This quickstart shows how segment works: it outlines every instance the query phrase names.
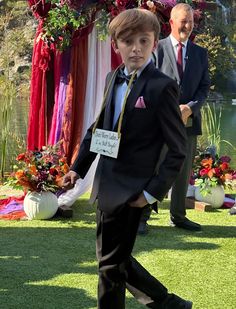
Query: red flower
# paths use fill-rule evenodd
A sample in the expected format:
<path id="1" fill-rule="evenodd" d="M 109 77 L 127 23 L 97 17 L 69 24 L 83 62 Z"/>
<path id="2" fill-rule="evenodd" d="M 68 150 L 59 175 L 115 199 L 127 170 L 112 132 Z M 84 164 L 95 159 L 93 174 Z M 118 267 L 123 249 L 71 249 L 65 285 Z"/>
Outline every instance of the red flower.
<path id="1" fill-rule="evenodd" d="M 200 176 L 206 176 L 208 173 L 210 169 L 209 168 L 207 169 L 208 168 L 204 168 L 199 171 Z"/>
<path id="2" fill-rule="evenodd" d="M 25 153 L 22 153 L 18 155 L 16 159 L 18 161 L 23 161 L 25 158 Z"/>
<path id="3" fill-rule="evenodd" d="M 119 0 L 115 0 L 117 1 L 115 3 L 117 7 L 125 8 L 126 4 L 126 1 Z"/>
<path id="4" fill-rule="evenodd" d="M 221 173 L 221 169 L 218 167 L 217 167 L 213 170 L 215 170 L 215 175 L 216 177 L 220 177 Z"/>
<path id="5" fill-rule="evenodd" d="M 58 172 L 57 169 L 53 168 L 50 168 L 49 171 L 50 175 L 55 176 L 59 173 Z"/>
<path id="6" fill-rule="evenodd" d="M 223 171 L 228 169 L 229 168 L 229 164 L 227 162 L 223 162 L 220 166 L 221 170 Z"/>

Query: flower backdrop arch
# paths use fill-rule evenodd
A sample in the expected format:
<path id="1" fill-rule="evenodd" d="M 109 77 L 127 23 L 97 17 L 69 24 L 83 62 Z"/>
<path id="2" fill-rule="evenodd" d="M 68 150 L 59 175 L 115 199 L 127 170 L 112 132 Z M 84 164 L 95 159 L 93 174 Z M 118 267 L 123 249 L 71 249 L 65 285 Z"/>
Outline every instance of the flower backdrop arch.
<path id="1" fill-rule="evenodd" d="M 161 24 L 161 32 L 163 36 L 167 36 L 170 31 L 169 20 L 170 12 L 173 6 L 179 2 L 185 2 L 190 4 L 194 8 L 195 16 L 195 26 L 198 27 L 200 25 L 206 4 L 205 0 L 185 0 L 180 1 L 172 0 L 142 0 L 144 1 L 136 0 L 107 0 L 109 1 L 101 0 L 45 0 L 45 5 L 50 5 L 49 10 L 43 21 L 43 30 L 38 39 L 43 39 L 48 44 L 55 44 L 59 50 L 64 50 L 69 46 L 70 46 L 74 38 L 78 37 L 85 29 L 94 25 L 98 28 L 98 35 L 100 39 L 104 39 L 107 34 L 107 25 L 112 18 L 122 11 L 128 9 L 137 7 L 147 9 L 156 14 Z M 42 4 L 41 1 L 37 1 L 31 8 L 33 12 L 37 10 L 37 5 Z"/>

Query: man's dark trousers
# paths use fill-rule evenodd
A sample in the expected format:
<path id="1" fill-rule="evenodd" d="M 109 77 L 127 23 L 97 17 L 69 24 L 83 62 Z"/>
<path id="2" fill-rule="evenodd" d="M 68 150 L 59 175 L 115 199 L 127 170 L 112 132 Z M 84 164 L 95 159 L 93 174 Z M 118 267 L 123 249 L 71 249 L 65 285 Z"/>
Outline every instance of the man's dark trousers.
<path id="1" fill-rule="evenodd" d="M 185 201 L 185 197 L 187 193 L 188 186 L 191 173 L 191 167 L 192 167 L 196 151 L 197 139 L 197 135 L 187 135 L 187 151 L 188 155 L 185 159 L 182 169 L 173 185 L 171 194 L 173 194 L 174 198 L 171 195 L 170 209 L 170 216 L 171 220 L 175 223 L 182 222 L 185 220 L 186 212 Z M 141 218 L 141 222 L 146 223 L 149 219 L 151 215 L 152 208 L 153 207 L 149 206 L 144 208 Z M 165 155 L 164 155 L 167 150 L 166 148 L 162 153 L 162 157 L 160 161 L 164 160 Z"/>

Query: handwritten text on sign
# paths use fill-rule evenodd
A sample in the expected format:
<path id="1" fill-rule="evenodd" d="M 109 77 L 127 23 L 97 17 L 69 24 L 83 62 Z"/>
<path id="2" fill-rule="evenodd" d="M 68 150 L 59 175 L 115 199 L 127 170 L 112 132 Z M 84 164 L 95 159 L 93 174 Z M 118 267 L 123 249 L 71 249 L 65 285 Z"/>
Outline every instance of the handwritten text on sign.
<path id="1" fill-rule="evenodd" d="M 118 154 L 120 141 L 120 137 L 118 137 L 118 133 L 116 132 L 100 129 L 96 129 L 92 136 L 91 144 L 90 147 L 90 151 L 93 152 L 107 156 L 115 158 L 117 158 Z"/>

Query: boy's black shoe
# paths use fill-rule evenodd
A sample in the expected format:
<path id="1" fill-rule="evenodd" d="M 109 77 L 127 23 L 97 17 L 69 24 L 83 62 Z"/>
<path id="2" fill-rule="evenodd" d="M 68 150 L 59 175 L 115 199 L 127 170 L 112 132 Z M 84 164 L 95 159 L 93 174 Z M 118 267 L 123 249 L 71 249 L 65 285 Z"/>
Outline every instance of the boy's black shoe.
<path id="1" fill-rule="evenodd" d="M 191 301 L 185 300 L 178 296 L 174 294 L 168 294 L 168 295 L 164 301 L 162 303 L 160 307 L 160 309 L 191 309 L 193 304 Z"/>

